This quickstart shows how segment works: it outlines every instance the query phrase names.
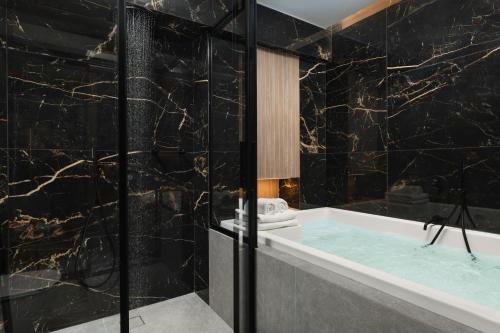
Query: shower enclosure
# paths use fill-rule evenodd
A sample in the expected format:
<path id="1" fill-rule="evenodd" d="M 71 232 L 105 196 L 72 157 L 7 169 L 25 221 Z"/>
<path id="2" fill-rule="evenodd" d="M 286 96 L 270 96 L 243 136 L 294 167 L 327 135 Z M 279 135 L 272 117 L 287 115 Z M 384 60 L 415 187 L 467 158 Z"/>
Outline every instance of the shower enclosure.
<path id="1" fill-rule="evenodd" d="M 197 4 L 141 1 L 26 1 L 8 0 L 1 3 L 1 70 L 0 147 L 1 305 L 0 332 L 41 332 L 89 330 L 123 332 L 143 326 L 149 317 L 161 318 L 170 313 L 174 321 L 186 307 L 207 315 L 197 323 L 203 328 L 219 332 L 233 330 L 209 308 L 208 233 L 211 224 L 252 193 L 252 174 L 239 171 L 254 151 L 247 143 L 252 131 L 246 127 L 252 116 L 245 116 L 247 71 L 247 15 L 256 4 L 252 1 L 201 1 Z M 248 251 L 238 251 L 244 242 L 243 235 L 233 234 L 235 255 L 231 270 L 223 273 L 239 275 L 240 268 L 248 264 Z M 244 305 L 247 292 L 245 280 L 230 286 L 231 297 Z M 162 326 L 170 330 L 194 329 L 196 322 L 185 314 L 174 326 Z M 247 314 L 245 305 L 227 309 L 238 320 L 233 325 L 237 331 Z"/>
<path id="2" fill-rule="evenodd" d="M 0 0 L 0 333 L 91 332 L 413 332 L 500 332 L 500 235 L 499 216 L 500 0 L 358 0 L 354 1 L 207 0 Z"/>

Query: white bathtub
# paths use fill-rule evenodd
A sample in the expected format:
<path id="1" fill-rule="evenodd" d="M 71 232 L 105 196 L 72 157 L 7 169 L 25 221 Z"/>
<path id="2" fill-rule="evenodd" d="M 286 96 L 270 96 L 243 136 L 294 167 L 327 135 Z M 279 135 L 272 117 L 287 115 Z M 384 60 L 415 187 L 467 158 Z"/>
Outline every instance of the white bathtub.
<path id="1" fill-rule="evenodd" d="M 295 241 L 301 237 L 299 230 L 278 229 L 278 230 L 259 232 L 259 242 L 281 251 L 285 252 L 384 292 L 448 318 L 481 331 L 496 333 L 500 332 L 500 312 L 490 308 L 457 297 L 392 275 L 301 244 Z M 427 231 L 423 231 L 423 223 L 356 212 L 330 208 L 320 208 L 299 212 L 298 221 L 303 225 L 322 218 L 332 218 L 337 222 L 344 223 L 367 229 L 395 233 L 429 242 L 436 233 L 439 226 L 429 225 Z M 500 235 L 496 235 L 477 231 L 466 231 L 473 253 L 500 256 Z M 447 227 L 436 243 L 452 247 L 465 249 L 461 229 Z"/>

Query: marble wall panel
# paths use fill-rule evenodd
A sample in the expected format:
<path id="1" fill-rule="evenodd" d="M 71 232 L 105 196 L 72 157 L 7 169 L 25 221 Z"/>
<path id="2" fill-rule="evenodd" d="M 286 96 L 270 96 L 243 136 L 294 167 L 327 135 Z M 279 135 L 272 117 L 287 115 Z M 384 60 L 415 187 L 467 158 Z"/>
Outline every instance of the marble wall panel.
<path id="1" fill-rule="evenodd" d="M 333 58 L 327 69 L 327 103 L 326 109 L 327 121 L 326 131 L 327 141 L 327 149 L 328 153 L 374 151 L 384 151 L 387 141 L 387 125 L 386 58 L 386 13 L 382 11 L 366 19 L 343 30 L 334 32 L 332 48 L 333 52 Z"/>
<path id="2" fill-rule="evenodd" d="M 241 3 L 235 0 L 190 0 L 186 1 L 172 0 L 133 0 L 129 2 L 148 9 L 165 13 L 198 23 L 211 26 L 215 24 L 231 11 L 234 5 L 235 6 Z"/>
<path id="3" fill-rule="evenodd" d="M 112 152 L 95 152 L 95 161 L 90 151 L 38 150 L 32 151 L 13 149 L 8 151 L 8 166 L 9 196 L 1 198 L 2 214 L 2 224 L 8 225 L 9 267 L 9 293 L 19 294 L 10 305 L 14 327 L 26 327 L 26 332 L 36 331 L 38 326 L 53 326 L 52 321 L 68 313 L 64 320 L 57 320 L 58 324 L 64 326 L 115 313 L 118 309 L 118 291 L 117 260 L 118 229 L 117 220 L 117 179 L 118 165 L 116 155 Z M 110 280 L 101 287 L 111 289 L 109 293 L 101 294 L 87 290 L 80 285 L 80 279 L 92 284 L 103 282 L 110 275 Z M 58 294 L 55 302 L 46 303 L 52 292 Z M 86 241 L 82 243 L 82 230 L 87 225 Z M 67 290 L 63 297 L 54 289 L 59 287 Z M 90 297 L 95 301 L 91 307 L 87 302 Z M 39 308 L 40 302 L 46 302 L 45 307 Z M 104 226 L 108 229 L 108 235 L 103 231 Z M 48 278 L 43 277 L 45 273 L 50 273 Z M 99 179 L 96 186 L 96 173 Z"/>
<path id="4" fill-rule="evenodd" d="M 311 154 L 324 153 L 326 150 L 326 118 L 325 109 L 326 97 L 325 84 L 326 77 L 325 70 L 326 66 L 322 61 L 313 62 L 302 59 L 300 61 L 300 114 L 301 120 L 300 124 L 301 144 L 301 153 L 306 154 Z"/>
<path id="5" fill-rule="evenodd" d="M 330 60 L 332 55 L 331 31 L 314 25 L 286 14 L 264 6 L 259 5 L 257 11 L 257 37 L 258 43 L 269 46 L 287 50 L 309 57 L 326 60 Z"/>
<path id="6" fill-rule="evenodd" d="M 334 32 L 332 61 L 327 70 L 327 143 L 326 151 L 333 156 L 328 161 L 330 192 L 335 206 L 379 214 L 398 216 L 402 213 L 384 198 L 384 191 L 395 191 L 410 185 L 419 186 L 429 197 L 425 215 L 415 210 L 405 210 L 404 218 L 424 220 L 432 213 L 447 214 L 456 200 L 456 194 L 452 189 L 457 187 L 458 168 L 463 159 L 466 169 L 466 181 L 467 199 L 480 223 L 479 228 L 486 231 L 500 232 L 500 226 L 493 222 L 498 203 L 496 199 L 496 180 L 498 136 L 498 88 L 499 13 L 497 1 L 460 1 L 436 0 L 422 1 L 406 0 L 344 30 Z M 382 157 L 371 167 L 365 167 L 368 155 Z M 370 179 L 366 183 L 360 179 Z"/>

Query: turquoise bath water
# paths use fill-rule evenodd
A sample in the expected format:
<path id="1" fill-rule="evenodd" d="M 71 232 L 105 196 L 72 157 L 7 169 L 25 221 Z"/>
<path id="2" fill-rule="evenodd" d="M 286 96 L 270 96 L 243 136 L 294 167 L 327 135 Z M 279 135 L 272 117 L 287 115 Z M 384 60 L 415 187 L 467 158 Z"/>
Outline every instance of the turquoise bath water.
<path id="1" fill-rule="evenodd" d="M 320 220 L 304 225 L 304 237 L 301 243 L 309 246 L 393 275 L 411 281 L 448 293 L 470 301 L 500 310 L 500 257 L 493 256 L 477 255 L 475 260 L 463 249 L 458 249 L 437 245 L 425 247 L 424 242 L 395 234 L 372 231 L 345 224 L 335 222 L 331 220 Z"/>

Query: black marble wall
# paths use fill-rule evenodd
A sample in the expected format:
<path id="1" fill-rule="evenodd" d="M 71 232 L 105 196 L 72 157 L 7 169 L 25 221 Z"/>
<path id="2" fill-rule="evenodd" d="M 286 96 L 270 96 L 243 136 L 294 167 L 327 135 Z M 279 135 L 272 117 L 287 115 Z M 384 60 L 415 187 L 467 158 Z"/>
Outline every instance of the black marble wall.
<path id="1" fill-rule="evenodd" d="M 331 31 L 314 25 L 270 8 L 259 5 L 257 12 L 257 37 L 258 43 L 264 46 L 286 50 L 293 53 L 307 57 L 327 60 L 331 59 Z"/>
<path id="2" fill-rule="evenodd" d="M 153 11 L 165 13 L 177 17 L 185 19 L 189 21 L 209 26 L 213 26 L 227 14 L 232 11 L 233 6 L 241 5 L 241 0 L 168 0 L 132 0 L 127 2 L 149 9 Z"/>
<path id="3" fill-rule="evenodd" d="M 129 247 L 131 255 L 130 288 L 132 306 L 139 306 L 182 295 L 195 290 L 208 301 L 205 291 L 208 287 L 208 103 L 208 53 L 206 26 L 158 12 L 153 13 L 142 9 L 130 10 L 128 56 L 129 60 L 129 148 L 131 152 L 129 183 L 131 193 L 129 222 L 131 231 Z"/>
<path id="4" fill-rule="evenodd" d="M 245 56 L 244 45 L 220 38 L 212 37 L 211 42 L 212 55 L 211 88 L 212 92 L 211 101 L 211 166 L 210 170 L 212 198 L 212 214 L 211 219 L 212 223 L 218 225 L 222 220 L 233 219 L 237 207 L 240 194 L 241 177 L 243 173 L 240 169 L 240 145 L 245 104 L 244 85 Z"/>
<path id="5" fill-rule="evenodd" d="M 319 206 L 325 206 L 326 192 L 318 191 L 318 187 L 323 189 L 326 179 L 326 116 L 325 112 L 326 94 L 326 62 L 331 56 L 331 32 L 272 9 L 258 5 L 257 40 L 261 47 L 283 50 L 300 57 L 301 131 L 301 165 L 303 172 L 300 179 L 289 179 L 280 181 L 280 194 L 294 207 L 309 208 Z M 240 137 L 242 133 L 242 122 L 244 118 L 244 46 L 231 39 L 212 38 L 212 74 L 211 78 L 212 90 L 212 137 L 212 223 L 219 224 L 222 220 L 234 218 L 234 209 L 238 207 L 239 189 L 243 172 L 240 168 Z M 225 29 L 236 34 L 243 35 L 244 29 L 244 11 Z M 324 175 L 320 180 L 319 174 Z"/>
<path id="6" fill-rule="evenodd" d="M 463 160 L 465 167 L 467 197 L 480 230 L 499 232 L 498 216 L 500 187 L 497 174 L 499 149 L 497 121 L 499 109 L 500 14 L 498 1 L 406 0 L 333 35 L 332 63 L 327 70 L 327 116 L 328 188 L 331 205 L 381 214 L 423 220 L 437 213 L 446 215 L 457 198 L 453 191 L 458 185 L 458 170 Z M 410 185 L 419 187 L 429 196 L 429 203 L 424 205 L 424 213 L 415 207 L 395 205 L 384 197 L 387 192 L 399 191 Z"/>
<path id="7" fill-rule="evenodd" d="M 2 261 L 7 263 L 5 284 L 1 291 L 2 301 L 9 297 L 10 329 L 15 332 L 44 332 L 118 312 L 118 259 L 104 230 L 105 225 L 113 245 L 117 248 L 117 141 L 116 44 L 115 1 L 108 0 L 97 3 L 86 3 L 79 1 L 41 1 L 7 0 L 1 2 L 0 35 L 1 40 L 0 59 L 0 216 Z M 104 280 L 109 275 L 110 281 L 101 287 L 108 291 L 104 293 L 82 287 L 78 281 L 83 278 L 87 283 L 94 284 Z M 80 244 L 82 228 L 88 223 L 86 246 Z M 96 187 L 100 199 L 96 201 Z M 78 257 L 78 267 L 74 267 Z"/>
<path id="8" fill-rule="evenodd" d="M 326 67 L 328 65 L 319 59 L 314 61 L 312 60 L 300 59 L 300 127 L 301 143 L 300 166 L 301 170 L 300 179 L 300 208 L 303 209 L 321 207 L 327 206 L 328 199 L 326 189 L 326 147 L 326 110 Z"/>
<path id="9" fill-rule="evenodd" d="M 15 332 L 46 332 L 118 313 L 119 291 L 118 221 L 117 90 L 116 1 L 89 3 L 71 0 L 62 2 L 9 0 L 1 6 L 0 93 L 0 215 L 2 262 L 7 262 L 7 287 L 0 289 L 2 300 L 10 295 L 11 329 Z M 136 8 L 128 11 L 128 45 L 129 199 L 130 301 L 133 308 L 196 291 L 203 297 L 208 284 L 208 77 L 207 40 L 205 26 L 181 19 Z M 97 284 L 108 278 L 108 282 L 97 288 L 86 288 L 80 283 Z M 81 233 L 88 224 L 85 243 Z"/>
<path id="10" fill-rule="evenodd" d="M 327 60 L 331 60 L 331 29 L 325 29 L 265 6 L 257 5 L 257 43 L 261 46 L 269 48 L 283 50 L 306 58 Z M 239 35 L 244 36 L 245 32 L 245 12 L 243 11 L 224 29 Z"/>

